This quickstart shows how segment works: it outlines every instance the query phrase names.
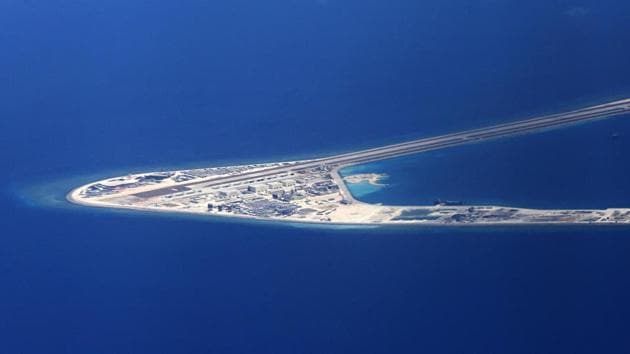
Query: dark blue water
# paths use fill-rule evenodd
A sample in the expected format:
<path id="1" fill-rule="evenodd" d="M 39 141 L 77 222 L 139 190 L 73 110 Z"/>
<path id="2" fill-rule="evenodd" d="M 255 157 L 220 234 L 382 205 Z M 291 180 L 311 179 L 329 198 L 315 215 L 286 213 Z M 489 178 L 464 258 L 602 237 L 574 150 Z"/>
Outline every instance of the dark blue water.
<path id="1" fill-rule="evenodd" d="M 349 185 L 355 196 L 366 202 L 396 205 L 430 205 L 436 200 L 454 200 L 472 204 L 487 204 L 539 208 L 592 208 L 627 207 L 630 203 L 630 170 L 627 153 L 630 149 L 630 115 L 617 118 L 572 126 L 566 128 L 490 141 L 478 144 L 461 146 L 361 165 L 349 167 L 341 171 L 344 175 L 359 173 L 375 173 L 386 174 L 385 187 L 361 184 Z"/>
<path id="2" fill-rule="evenodd" d="M 346 353 L 350 352 L 511 353 L 628 353 L 627 320 L 629 313 L 630 230 L 614 228 L 370 229 L 301 228 L 290 226 L 95 210 L 64 205 L 63 194 L 68 188 L 100 176 L 166 166 L 269 160 L 320 155 L 478 126 L 630 95 L 627 5 L 616 2 L 529 1 L 525 3 L 484 1 L 233 1 L 225 3 L 187 0 L 151 2 L 113 0 L 104 2 L 4 0 L 0 6 L 0 160 L 4 180 L 0 198 L 0 353 Z M 552 175 L 551 182 L 584 164 L 598 182 L 609 176 L 628 176 L 619 151 L 627 148 L 628 125 L 612 123 L 621 131 L 617 142 L 610 142 L 606 128 L 594 128 L 594 135 L 567 130 L 553 133 L 580 136 L 617 157 L 561 160 L 559 173 L 556 164 L 571 145 L 549 144 L 547 162 L 538 162 L 530 145 L 548 138 L 534 136 L 455 149 L 418 158 L 418 164 L 401 162 L 412 173 L 437 183 L 441 173 L 424 174 L 423 166 L 452 166 L 492 152 L 481 175 L 499 181 L 510 175 L 520 181 L 466 194 L 466 182 L 435 185 L 423 190 L 439 197 L 479 200 L 486 198 L 524 205 L 560 203 L 556 196 L 524 196 L 524 190 L 540 190 L 535 175 Z M 622 204 L 627 188 L 613 179 L 595 194 L 581 181 L 574 192 L 557 192 L 573 205 Z M 583 140 L 575 138 L 572 149 L 585 150 Z M 507 167 L 517 171 L 537 166 L 526 174 L 505 172 Z M 506 155 L 516 156 L 528 163 L 510 162 Z M 420 201 L 435 197 L 419 190 Z"/>

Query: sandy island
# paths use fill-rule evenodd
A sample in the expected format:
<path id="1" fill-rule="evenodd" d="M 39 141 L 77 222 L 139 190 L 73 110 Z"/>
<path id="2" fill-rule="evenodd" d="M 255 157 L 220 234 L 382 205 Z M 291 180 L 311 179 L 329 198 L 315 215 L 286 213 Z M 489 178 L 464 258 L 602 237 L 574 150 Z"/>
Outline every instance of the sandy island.
<path id="1" fill-rule="evenodd" d="M 485 206 L 442 205 L 426 206 L 389 206 L 363 203 L 353 198 L 336 169 L 324 169 L 302 173 L 287 173 L 249 181 L 215 185 L 212 181 L 227 177 L 242 170 L 242 166 L 174 171 L 128 175 L 99 181 L 75 189 L 67 195 L 70 202 L 88 206 L 162 212 L 169 212 L 306 223 L 369 225 L 382 224 L 455 225 L 531 224 L 630 224 L 630 209 L 580 210 L 548 210 Z M 344 179 L 356 182 L 380 183 L 382 176 L 362 174 L 348 176 Z M 251 170 L 261 169 L 261 166 L 252 165 Z M 189 187 L 192 180 L 196 181 L 193 188 Z"/>
<path id="2" fill-rule="evenodd" d="M 630 224 L 630 208 L 572 210 L 568 209 L 532 209 L 485 205 L 462 205 L 458 202 L 438 202 L 432 206 L 392 206 L 363 203 L 355 199 L 347 188 L 346 183 L 368 183 L 379 186 L 386 176 L 381 174 L 357 174 L 341 177 L 338 171 L 342 168 L 367 162 L 472 143 L 503 137 L 529 133 L 623 115 L 630 112 L 630 98 L 586 108 L 477 129 L 317 159 L 259 164 L 214 167 L 134 174 L 101 180 L 76 188 L 66 196 L 70 202 L 87 206 L 167 212 L 308 223 L 369 225 L 393 224 L 444 225 L 543 224 Z"/>

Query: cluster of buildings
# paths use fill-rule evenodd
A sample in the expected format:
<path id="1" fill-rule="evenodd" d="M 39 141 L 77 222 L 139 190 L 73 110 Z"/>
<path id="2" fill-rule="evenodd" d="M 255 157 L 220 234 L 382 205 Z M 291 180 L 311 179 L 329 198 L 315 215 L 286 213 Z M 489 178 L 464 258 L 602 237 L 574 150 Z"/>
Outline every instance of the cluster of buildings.
<path id="1" fill-rule="evenodd" d="M 215 197 L 220 200 L 243 198 L 247 198 L 248 195 L 252 199 L 258 196 L 263 195 L 270 196 L 274 199 L 283 199 L 288 194 L 293 194 L 295 191 L 296 181 L 292 179 L 286 179 L 282 180 L 263 183 L 254 183 L 248 184 L 239 188 L 231 187 L 233 188 L 220 189 L 215 193 Z"/>
<path id="2" fill-rule="evenodd" d="M 339 187 L 330 174 L 329 169 L 317 167 L 312 170 L 293 172 L 265 178 L 215 187 L 217 189 L 209 195 L 207 207 L 210 212 L 223 212 L 261 217 L 278 216 L 290 216 L 311 203 L 310 197 L 325 197 L 333 193 L 339 193 Z M 306 204 L 299 201 L 306 200 Z"/>
<path id="3" fill-rule="evenodd" d="M 166 186 L 161 189 L 133 194 L 133 198 L 141 198 L 149 205 L 161 207 L 194 210 L 204 210 L 211 213 L 252 216 L 257 217 L 285 217 L 295 215 L 330 213 L 338 200 L 340 188 L 331 174 L 331 167 L 321 166 L 295 171 L 290 171 L 221 184 L 212 183 L 213 178 L 209 179 L 208 183 L 200 182 L 193 188 L 188 187 L 187 181 L 212 175 L 229 175 L 243 169 L 250 169 L 260 167 L 259 165 L 220 168 L 180 171 L 173 173 L 154 173 L 137 176 L 128 176 L 124 181 L 116 182 L 137 186 L 144 184 L 160 183 L 168 179 L 180 184 Z M 120 186 L 110 186 L 106 183 L 92 185 L 86 192 L 101 195 L 116 193 Z M 123 195 L 121 200 L 127 197 Z"/>

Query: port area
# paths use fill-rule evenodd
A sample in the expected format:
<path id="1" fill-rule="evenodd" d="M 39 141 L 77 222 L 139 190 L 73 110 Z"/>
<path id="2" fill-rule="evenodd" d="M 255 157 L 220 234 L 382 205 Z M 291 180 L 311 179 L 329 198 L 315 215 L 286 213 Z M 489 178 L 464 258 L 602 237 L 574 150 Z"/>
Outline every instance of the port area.
<path id="1" fill-rule="evenodd" d="M 308 223 L 351 224 L 416 224 L 439 225 L 512 224 L 630 224 L 630 208 L 578 210 L 566 209 L 543 210 L 498 206 L 466 205 L 458 201 L 436 201 L 432 206 L 393 206 L 363 203 L 353 197 L 345 183 L 366 183 L 378 184 L 385 176 L 370 174 L 340 176 L 339 169 L 356 164 L 464 144 L 469 144 L 511 135 L 528 133 L 577 123 L 623 115 L 630 112 L 630 98 L 583 109 L 478 129 L 317 159 L 283 162 L 142 173 L 101 180 L 76 188 L 66 196 L 71 203 L 89 206 L 260 219 Z"/>

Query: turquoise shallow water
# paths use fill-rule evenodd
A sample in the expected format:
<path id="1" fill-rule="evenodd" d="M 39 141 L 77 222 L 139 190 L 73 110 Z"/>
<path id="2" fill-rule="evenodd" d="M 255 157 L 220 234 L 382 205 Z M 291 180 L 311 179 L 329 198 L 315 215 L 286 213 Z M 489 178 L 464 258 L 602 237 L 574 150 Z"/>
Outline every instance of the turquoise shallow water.
<path id="1" fill-rule="evenodd" d="M 374 193 L 386 187 L 385 185 L 375 185 L 365 181 L 358 183 L 347 183 L 349 189 L 354 197 L 359 198 L 363 197 L 370 194 Z"/>

